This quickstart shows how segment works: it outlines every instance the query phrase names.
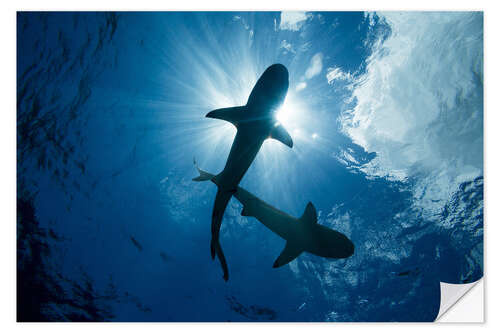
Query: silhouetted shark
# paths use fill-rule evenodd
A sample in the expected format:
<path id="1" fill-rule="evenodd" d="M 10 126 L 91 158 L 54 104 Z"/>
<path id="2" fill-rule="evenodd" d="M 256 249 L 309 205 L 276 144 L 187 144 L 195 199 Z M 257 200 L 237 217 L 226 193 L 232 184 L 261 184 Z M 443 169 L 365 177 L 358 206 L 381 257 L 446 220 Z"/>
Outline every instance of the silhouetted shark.
<path id="1" fill-rule="evenodd" d="M 282 266 L 292 261 L 305 251 L 321 257 L 341 259 L 350 257 L 354 252 L 354 245 L 345 235 L 341 233 L 321 225 L 317 223 L 317 215 L 316 210 L 311 202 L 308 203 L 303 214 L 300 218 L 293 217 L 275 208 L 244 189 L 238 186 L 234 195 L 239 202 L 243 205 L 242 216 L 249 216 L 254 217 L 272 231 L 287 241 L 285 248 L 273 264 L 274 268 Z M 192 180 L 197 181 L 203 181 L 210 180 L 218 186 L 220 186 L 217 177 L 198 168 L 200 175 Z"/>
<path id="2" fill-rule="evenodd" d="M 235 192 L 238 185 L 259 151 L 264 141 L 269 138 L 275 139 L 290 147 L 294 146 L 292 139 L 286 129 L 275 119 L 275 113 L 282 105 L 286 96 L 289 84 L 287 68 L 280 64 L 274 64 L 267 68 L 255 85 L 249 97 L 246 105 L 242 106 L 218 109 L 208 113 L 205 117 L 225 120 L 232 123 L 237 129 L 237 133 L 231 148 L 224 170 L 216 176 L 218 185 L 218 189 L 215 200 L 212 217 L 211 255 L 213 260 L 216 253 L 224 270 L 224 278 L 227 282 L 228 276 L 227 265 L 219 241 L 219 233 L 224 212 L 231 197 Z"/>

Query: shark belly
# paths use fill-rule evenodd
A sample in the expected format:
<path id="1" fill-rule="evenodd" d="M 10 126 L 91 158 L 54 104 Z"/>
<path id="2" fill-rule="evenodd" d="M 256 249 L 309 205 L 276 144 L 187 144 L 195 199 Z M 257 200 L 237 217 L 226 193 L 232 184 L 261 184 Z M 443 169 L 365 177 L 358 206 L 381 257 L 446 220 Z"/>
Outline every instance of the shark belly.
<path id="1" fill-rule="evenodd" d="M 217 177 L 217 183 L 223 191 L 236 191 L 237 188 L 240 182 L 254 160 L 264 141 L 261 135 L 257 135 L 248 129 L 243 128 L 238 130 L 225 166 L 222 172 Z"/>
<path id="2" fill-rule="evenodd" d="M 270 230 L 280 236 L 281 238 L 286 239 L 294 236 L 294 227 L 296 223 L 295 218 L 273 207 L 244 189 L 238 186 L 237 192 L 234 195 L 239 202 L 243 205 L 242 216 L 250 216 L 255 218 Z"/>
<path id="3" fill-rule="evenodd" d="M 293 228 L 294 224 L 294 221 L 284 214 L 280 212 L 276 212 L 276 209 L 270 209 L 267 207 L 261 207 L 254 217 L 270 230 L 278 235 L 283 239 L 287 240 L 294 236 Z"/>
<path id="4" fill-rule="evenodd" d="M 354 244 L 343 234 L 337 231 L 330 229 L 318 225 L 318 226 L 309 232 L 309 235 L 304 236 L 304 250 L 320 257 L 341 259 L 349 257 L 354 254 Z"/>

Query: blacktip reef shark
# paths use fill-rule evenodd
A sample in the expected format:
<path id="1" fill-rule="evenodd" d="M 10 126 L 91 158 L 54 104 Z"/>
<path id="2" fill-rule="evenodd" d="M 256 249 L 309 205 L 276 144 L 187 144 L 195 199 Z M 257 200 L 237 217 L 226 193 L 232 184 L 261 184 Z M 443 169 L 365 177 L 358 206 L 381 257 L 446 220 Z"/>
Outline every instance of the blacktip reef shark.
<path id="1" fill-rule="evenodd" d="M 280 64 L 273 64 L 266 69 L 253 88 L 246 104 L 241 106 L 218 109 L 209 112 L 205 117 L 225 120 L 231 123 L 238 129 L 225 166 L 222 172 L 215 176 L 217 180 L 218 188 L 213 209 L 211 230 L 212 236 L 210 245 L 212 260 L 217 254 L 224 273 L 224 280 L 228 280 L 227 264 L 219 242 L 219 234 L 224 212 L 230 199 L 235 192 L 240 182 L 253 161 L 265 140 L 269 138 L 275 139 L 292 148 L 293 142 L 291 137 L 284 127 L 277 121 L 275 115 L 285 100 L 289 85 L 289 77 L 287 68 Z"/>
<path id="2" fill-rule="evenodd" d="M 272 266 L 276 268 L 287 264 L 295 259 L 303 252 L 307 252 L 321 257 L 338 259 L 347 258 L 354 254 L 354 244 L 344 234 L 324 226 L 317 223 L 317 213 L 314 205 L 309 201 L 302 216 L 298 218 L 289 215 L 279 210 L 260 199 L 246 190 L 238 186 L 234 195 L 237 200 L 243 205 L 242 216 L 254 217 L 268 228 L 286 241 L 285 247 Z M 219 187 L 219 181 L 216 176 L 202 170 L 196 166 L 200 175 L 192 180 L 197 181 L 205 181 L 210 180 Z"/>

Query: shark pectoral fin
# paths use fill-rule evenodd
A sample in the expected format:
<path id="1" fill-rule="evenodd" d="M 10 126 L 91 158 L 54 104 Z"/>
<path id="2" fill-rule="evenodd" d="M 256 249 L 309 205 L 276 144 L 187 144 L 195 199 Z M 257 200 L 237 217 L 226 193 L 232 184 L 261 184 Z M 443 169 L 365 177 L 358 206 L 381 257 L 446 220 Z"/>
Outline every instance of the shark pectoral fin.
<path id="1" fill-rule="evenodd" d="M 270 138 L 277 140 L 290 147 L 291 149 L 293 146 L 293 141 L 290 135 L 287 131 L 282 125 L 278 123 L 277 126 L 273 127 L 270 134 Z"/>
<path id="2" fill-rule="evenodd" d="M 210 112 L 206 115 L 207 118 L 211 118 L 223 120 L 227 121 L 231 123 L 237 127 L 239 122 L 242 120 L 245 115 L 244 112 L 246 108 L 244 107 L 246 106 L 240 106 L 236 107 L 233 107 L 217 109 Z"/>
<path id="3" fill-rule="evenodd" d="M 301 248 L 290 242 L 287 242 L 285 247 L 281 254 L 280 255 L 276 260 L 273 265 L 273 268 L 277 268 L 287 264 L 299 256 L 303 251 Z"/>

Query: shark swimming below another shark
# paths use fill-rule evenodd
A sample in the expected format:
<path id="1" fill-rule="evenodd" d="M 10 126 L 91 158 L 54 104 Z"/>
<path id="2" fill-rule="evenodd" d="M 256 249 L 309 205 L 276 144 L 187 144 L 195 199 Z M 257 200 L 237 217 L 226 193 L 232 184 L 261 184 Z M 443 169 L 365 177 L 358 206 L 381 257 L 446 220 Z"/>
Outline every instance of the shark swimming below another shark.
<path id="1" fill-rule="evenodd" d="M 246 190 L 238 186 L 233 194 L 238 201 L 243 205 L 242 216 L 247 216 L 254 217 L 272 231 L 287 241 L 284 249 L 275 261 L 273 265 L 274 268 L 280 267 L 290 262 L 299 256 L 303 252 L 307 252 L 321 257 L 338 259 L 347 258 L 353 255 L 355 248 L 353 243 L 343 234 L 317 223 L 317 214 L 314 206 L 310 201 L 307 205 L 303 214 L 299 219 L 284 213 L 260 199 Z M 210 180 L 220 188 L 220 183 L 218 177 L 202 170 L 196 166 L 200 175 L 192 180 L 197 181 L 206 181 Z M 224 279 L 227 280 L 228 274 L 226 265 Z"/>

